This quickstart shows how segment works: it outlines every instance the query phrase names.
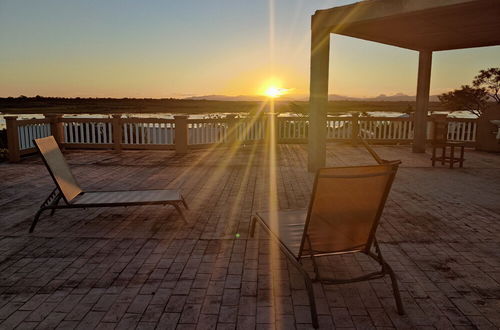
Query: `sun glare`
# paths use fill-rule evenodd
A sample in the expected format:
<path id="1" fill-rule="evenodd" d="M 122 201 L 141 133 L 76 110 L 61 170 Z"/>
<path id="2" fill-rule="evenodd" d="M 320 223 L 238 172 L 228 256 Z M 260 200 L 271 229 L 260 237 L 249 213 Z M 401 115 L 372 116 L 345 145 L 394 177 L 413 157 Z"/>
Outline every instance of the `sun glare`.
<path id="1" fill-rule="evenodd" d="M 265 90 L 264 94 L 269 97 L 274 98 L 280 97 L 280 96 L 284 95 L 287 91 L 287 89 L 281 88 L 274 86 L 270 86 Z"/>

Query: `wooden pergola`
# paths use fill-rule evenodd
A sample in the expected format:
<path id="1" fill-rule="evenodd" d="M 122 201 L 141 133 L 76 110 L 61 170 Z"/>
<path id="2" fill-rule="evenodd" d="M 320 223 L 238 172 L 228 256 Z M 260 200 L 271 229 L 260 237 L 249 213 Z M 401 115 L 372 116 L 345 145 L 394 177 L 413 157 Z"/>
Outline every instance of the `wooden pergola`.
<path id="1" fill-rule="evenodd" d="M 328 98 L 330 33 L 348 36 L 418 51 L 419 57 L 416 108 L 414 120 L 414 131 L 413 152 L 425 152 L 427 111 L 429 99 L 432 53 L 438 51 L 488 46 L 500 45 L 500 0 L 368 0 L 359 3 L 318 11 L 312 16 L 311 49 L 309 157 L 308 167 L 311 172 L 325 165 L 326 128 L 326 113 Z"/>

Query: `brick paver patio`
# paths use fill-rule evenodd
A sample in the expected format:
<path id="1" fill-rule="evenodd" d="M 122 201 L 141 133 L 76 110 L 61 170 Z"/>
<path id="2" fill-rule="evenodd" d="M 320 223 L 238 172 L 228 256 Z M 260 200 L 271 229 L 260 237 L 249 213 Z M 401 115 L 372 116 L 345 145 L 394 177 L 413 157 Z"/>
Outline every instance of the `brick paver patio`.
<path id="1" fill-rule="evenodd" d="M 80 210 L 60 210 L 52 217 L 44 214 L 33 235 L 27 233 L 33 214 L 53 186 L 39 158 L 24 159 L 20 164 L 0 164 L 0 328 L 64 328 L 97 329 L 126 328 L 195 329 L 311 328 L 307 294 L 300 276 L 263 232 L 250 240 L 247 234 L 250 215 L 255 211 L 267 208 L 269 199 L 269 165 L 263 147 L 249 145 L 234 152 L 227 149 L 199 150 L 182 157 L 168 151 L 132 151 L 119 154 L 100 151 L 67 152 L 67 157 L 79 181 L 86 189 L 181 188 L 191 208 L 186 214 L 191 224 L 187 227 L 172 208 L 155 206 Z M 359 283 L 333 286 L 314 284 L 321 328 L 500 328 L 500 155 L 467 151 L 465 169 L 430 168 L 429 154 L 413 154 L 407 146 L 386 146 L 375 148 L 386 159 L 401 158 L 403 162 L 387 204 L 378 233 L 384 255 L 397 273 L 407 314 L 400 317 L 396 312 L 388 278 Z M 305 171 L 307 153 L 304 145 L 279 145 L 277 159 L 278 202 L 280 208 L 307 207 L 313 176 Z M 374 270 L 375 264 L 361 256 L 343 255 L 324 259 L 319 267 L 340 276 Z M 328 145 L 328 165 L 374 163 L 364 149 L 344 145 Z"/>

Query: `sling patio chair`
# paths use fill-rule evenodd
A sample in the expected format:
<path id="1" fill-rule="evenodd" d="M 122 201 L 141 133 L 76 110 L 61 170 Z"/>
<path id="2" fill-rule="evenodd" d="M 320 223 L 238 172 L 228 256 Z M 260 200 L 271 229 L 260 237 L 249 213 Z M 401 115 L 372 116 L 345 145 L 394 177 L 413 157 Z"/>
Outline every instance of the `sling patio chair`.
<path id="1" fill-rule="evenodd" d="M 363 143 L 380 165 L 325 168 L 320 169 L 316 175 L 311 200 L 308 209 L 286 210 L 271 212 L 258 212 L 252 216 L 250 227 L 250 236 L 254 237 L 256 221 L 260 223 L 265 230 L 270 233 L 271 238 L 279 244 L 280 248 L 304 278 L 309 297 L 313 327 L 319 328 L 312 282 L 318 281 L 324 284 L 341 284 L 381 278 L 388 274 L 391 280 L 398 313 L 402 315 L 404 311 L 395 274 L 383 257 L 375 236 L 376 230 L 388 195 L 400 161 L 387 161 L 382 159 L 367 145 Z M 381 266 L 380 270 L 357 277 L 342 279 L 320 275 L 316 259 L 323 256 L 361 252 L 372 258 Z M 315 275 L 312 279 L 301 263 L 304 258 L 311 258 Z"/>
<path id="2" fill-rule="evenodd" d="M 149 205 L 172 205 L 177 211 L 185 222 L 187 221 L 180 207 L 182 203 L 187 210 L 189 208 L 179 190 L 160 190 L 156 189 L 148 190 L 95 191 L 85 191 L 79 186 L 72 173 L 58 145 L 53 136 L 49 136 L 44 138 L 35 139 L 34 142 L 41 155 L 44 162 L 56 186 L 56 187 L 43 203 L 40 207 L 35 216 L 31 226 L 28 232 L 32 233 L 37 223 L 42 212 L 46 210 L 51 210 L 51 215 L 53 215 L 56 209 L 86 208 L 97 207 L 119 207 Z M 63 204 L 59 205 L 60 200 L 64 200 Z"/>

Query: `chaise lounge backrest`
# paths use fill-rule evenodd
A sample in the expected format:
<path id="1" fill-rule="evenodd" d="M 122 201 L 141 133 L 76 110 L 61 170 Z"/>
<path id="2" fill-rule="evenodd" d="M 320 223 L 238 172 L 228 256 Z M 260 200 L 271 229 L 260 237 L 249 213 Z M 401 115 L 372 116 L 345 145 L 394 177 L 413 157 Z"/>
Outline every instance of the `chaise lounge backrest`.
<path id="1" fill-rule="evenodd" d="M 371 246 L 377 226 L 400 161 L 381 165 L 331 168 L 320 169 L 317 173 L 306 222 L 305 232 L 301 247 L 301 256 L 326 254 L 359 251 L 368 251 Z"/>
<path id="2" fill-rule="evenodd" d="M 64 199 L 69 202 L 77 196 L 83 191 L 78 184 L 73 175 L 58 145 L 53 136 L 50 136 L 34 140 L 35 144 L 40 152 L 45 163 L 55 183 L 63 195 Z"/>

